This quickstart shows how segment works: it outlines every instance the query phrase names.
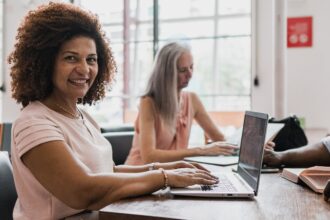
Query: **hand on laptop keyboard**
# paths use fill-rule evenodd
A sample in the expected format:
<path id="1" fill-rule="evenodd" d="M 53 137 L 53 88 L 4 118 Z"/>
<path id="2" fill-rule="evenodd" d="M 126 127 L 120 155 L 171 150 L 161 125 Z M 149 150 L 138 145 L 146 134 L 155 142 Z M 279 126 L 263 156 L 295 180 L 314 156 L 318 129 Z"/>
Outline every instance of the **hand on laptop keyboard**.
<path id="1" fill-rule="evenodd" d="M 220 177 L 219 175 L 219 182 L 218 184 L 210 185 L 201 185 L 201 189 L 204 191 L 208 191 L 213 190 L 220 192 L 235 192 L 236 190 L 236 189 L 230 180 L 225 175 L 221 175 Z"/>
<path id="2" fill-rule="evenodd" d="M 165 181 L 167 178 L 168 185 L 174 187 L 186 187 L 188 186 L 197 184 L 202 185 L 212 185 L 218 183 L 218 178 L 210 173 L 210 172 L 204 170 L 189 168 L 180 168 L 178 169 L 168 170 L 164 171 L 166 174 Z"/>
<path id="3" fill-rule="evenodd" d="M 230 144 L 225 142 L 213 142 L 213 143 L 206 145 L 202 148 L 201 149 L 201 155 L 208 156 L 227 155 L 232 155 L 236 153 L 239 148 L 237 145 Z"/>

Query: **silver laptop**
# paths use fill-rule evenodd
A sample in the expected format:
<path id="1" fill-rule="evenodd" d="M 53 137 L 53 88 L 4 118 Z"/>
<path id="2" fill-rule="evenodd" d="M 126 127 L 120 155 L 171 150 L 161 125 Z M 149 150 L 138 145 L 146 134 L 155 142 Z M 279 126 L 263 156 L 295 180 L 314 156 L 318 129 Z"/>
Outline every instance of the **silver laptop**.
<path id="1" fill-rule="evenodd" d="M 240 149 L 237 173 L 230 172 L 212 173 L 214 175 L 219 177 L 219 183 L 212 186 L 207 186 L 195 185 L 184 188 L 171 188 L 170 192 L 175 195 L 206 197 L 253 197 L 257 195 L 260 175 L 262 164 L 264 146 L 268 119 L 268 115 L 263 113 L 247 111 L 245 113 L 241 140 L 240 145 Z"/>

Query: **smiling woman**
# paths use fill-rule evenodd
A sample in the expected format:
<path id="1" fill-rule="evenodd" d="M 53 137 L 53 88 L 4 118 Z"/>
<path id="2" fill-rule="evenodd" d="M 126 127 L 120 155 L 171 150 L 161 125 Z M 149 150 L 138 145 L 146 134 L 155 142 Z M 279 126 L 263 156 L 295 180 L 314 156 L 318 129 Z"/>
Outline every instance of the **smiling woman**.
<path id="1" fill-rule="evenodd" d="M 60 48 L 58 54 L 55 59 L 55 63 L 53 77 L 52 81 L 54 85 L 54 89 L 50 96 L 42 102 L 48 106 L 54 107 L 53 109 L 65 115 L 76 117 L 79 113 L 76 103 L 85 96 L 92 85 L 96 77 L 98 72 L 97 55 L 95 41 L 91 38 L 82 36 L 78 36 L 65 42 Z"/>
<path id="2" fill-rule="evenodd" d="M 217 182 L 216 178 L 199 165 L 185 162 L 159 163 L 153 165 L 135 166 L 116 166 L 113 162 L 111 145 L 103 136 L 98 125 L 88 113 L 78 108 L 76 104 L 92 104 L 104 97 L 106 86 L 112 82 L 116 67 L 110 47 L 97 17 L 92 13 L 70 4 L 58 3 L 49 3 L 29 12 L 18 30 L 17 41 L 14 50 L 10 56 L 13 98 L 24 107 L 12 127 L 12 158 L 14 178 L 18 196 L 13 215 L 15 219 L 61 219 L 85 210 L 97 210 L 121 198 L 131 197 L 150 193 L 168 186 L 180 187 L 196 184 L 213 184 Z M 150 166 L 155 170 L 149 171 Z"/>

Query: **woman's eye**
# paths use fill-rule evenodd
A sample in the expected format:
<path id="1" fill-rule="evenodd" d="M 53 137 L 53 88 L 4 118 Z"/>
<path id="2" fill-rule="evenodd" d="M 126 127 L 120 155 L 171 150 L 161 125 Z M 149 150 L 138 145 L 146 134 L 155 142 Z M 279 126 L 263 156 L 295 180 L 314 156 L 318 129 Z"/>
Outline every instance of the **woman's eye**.
<path id="1" fill-rule="evenodd" d="M 87 61 L 89 63 L 96 63 L 97 62 L 97 58 L 91 57 L 92 58 L 88 58 Z"/>
<path id="2" fill-rule="evenodd" d="M 77 59 L 73 56 L 68 56 L 64 58 L 66 59 L 65 60 L 71 61 L 75 61 Z"/>

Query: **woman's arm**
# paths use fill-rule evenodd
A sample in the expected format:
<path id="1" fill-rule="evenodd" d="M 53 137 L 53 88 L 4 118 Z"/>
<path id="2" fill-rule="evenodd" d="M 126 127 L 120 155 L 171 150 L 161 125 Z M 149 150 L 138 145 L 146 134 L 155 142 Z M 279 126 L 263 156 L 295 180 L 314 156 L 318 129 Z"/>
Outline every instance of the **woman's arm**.
<path id="1" fill-rule="evenodd" d="M 156 132 L 155 128 L 154 107 L 151 98 L 141 98 L 139 117 L 139 131 L 140 133 L 139 144 L 141 152 L 141 156 L 144 163 L 159 162 L 165 162 L 181 160 L 186 157 L 193 156 L 214 155 L 218 155 L 222 154 L 227 155 L 233 154 L 237 147 L 228 144 L 220 143 L 214 143 L 210 145 L 206 146 L 197 147 L 184 149 L 170 150 L 161 150 L 156 148 Z"/>
<path id="2" fill-rule="evenodd" d="M 122 165 L 114 166 L 114 172 L 132 173 L 143 172 L 152 170 L 156 170 L 160 168 L 162 168 L 166 170 L 184 168 L 194 168 L 203 170 L 208 171 L 205 167 L 197 163 L 193 162 L 179 161 L 174 161 L 176 162 L 171 162 L 161 163 L 157 162 L 144 165 L 136 166 L 126 165 Z"/>
<path id="3" fill-rule="evenodd" d="M 114 172 L 125 173 L 134 173 L 145 172 L 153 169 L 153 164 L 147 164 L 145 165 L 118 165 L 114 166 Z"/>
<path id="4" fill-rule="evenodd" d="M 52 194 L 70 207 L 76 209 L 84 209 L 97 210 L 119 199 L 151 193 L 163 187 L 167 182 L 169 186 L 186 186 L 194 184 L 213 184 L 217 182 L 216 178 L 211 175 L 205 170 L 186 168 L 166 171 L 166 173 L 160 170 L 156 170 L 147 172 L 130 174 L 120 173 L 93 173 L 82 163 L 76 160 L 69 147 L 62 141 L 51 141 L 35 147 L 22 156 L 23 162 L 41 184 Z"/>
<path id="5" fill-rule="evenodd" d="M 225 136 L 219 130 L 214 122 L 206 111 L 201 101 L 198 96 L 194 93 L 191 92 L 190 94 L 193 107 L 194 111 L 194 118 L 197 122 L 203 129 L 204 131 L 207 135 L 213 141 L 223 141 L 225 140 Z"/>

